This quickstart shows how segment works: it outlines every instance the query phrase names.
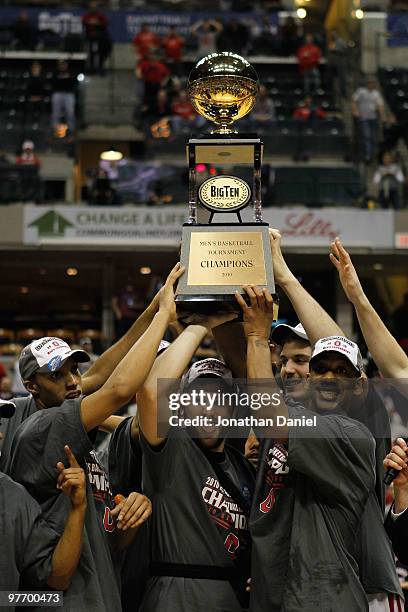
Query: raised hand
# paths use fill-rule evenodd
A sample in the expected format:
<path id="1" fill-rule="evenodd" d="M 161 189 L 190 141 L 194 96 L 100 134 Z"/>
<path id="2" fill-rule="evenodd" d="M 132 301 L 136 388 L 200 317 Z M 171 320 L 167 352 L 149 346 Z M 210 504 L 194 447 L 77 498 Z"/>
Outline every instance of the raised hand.
<path id="1" fill-rule="evenodd" d="M 235 297 L 243 312 L 244 328 L 246 337 L 255 336 L 268 340 L 269 339 L 270 331 L 273 321 L 273 299 L 268 289 L 264 288 L 262 289 L 254 285 L 247 285 L 242 287 L 251 301 L 249 306 L 237 290 Z"/>
<path id="2" fill-rule="evenodd" d="M 287 280 L 291 278 L 292 274 L 290 270 L 283 257 L 281 249 L 281 243 L 282 237 L 278 229 L 270 228 L 269 233 L 270 244 L 272 256 L 273 269 L 275 281 L 279 285 L 283 286 Z"/>
<path id="3" fill-rule="evenodd" d="M 59 473 L 57 481 L 57 487 L 64 492 L 70 499 L 72 507 L 77 508 L 86 506 L 86 478 L 84 470 L 79 465 L 72 451 L 67 444 L 64 449 L 69 464 L 69 468 L 66 468 L 62 462 L 58 462 L 56 467 Z"/>
<path id="4" fill-rule="evenodd" d="M 354 305 L 364 294 L 360 281 L 349 254 L 342 244 L 339 238 L 336 238 L 331 247 L 331 252 L 329 256 L 331 261 L 338 271 L 340 281 L 347 297 Z"/>
<path id="5" fill-rule="evenodd" d="M 171 322 L 176 319 L 176 308 L 174 298 L 174 287 L 178 279 L 181 277 L 185 270 L 185 268 L 181 266 L 179 261 L 173 268 L 169 274 L 164 285 L 163 286 L 160 291 L 159 300 L 159 310 L 162 312 L 168 312 Z"/>
<path id="6" fill-rule="evenodd" d="M 148 519 L 152 512 L 152 505 L 149 499 L 141 493 L 135 492 L 131 492 L 127 498 L 115 496 L 115 499 L 119 497 L 116 507 L 111 512 L 112 517 L 118 517 L 117 528 L 122 531 L 125 531 L 129 529 L 139 527 Z"/>

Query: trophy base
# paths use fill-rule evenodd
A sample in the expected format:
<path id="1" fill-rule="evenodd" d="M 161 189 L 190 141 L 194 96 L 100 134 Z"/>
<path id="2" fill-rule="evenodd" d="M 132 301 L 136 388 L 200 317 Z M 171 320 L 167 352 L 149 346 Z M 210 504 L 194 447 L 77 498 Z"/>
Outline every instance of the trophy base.
<path id="1" fill-rule="evenodd" d="M 212 295 L 204 294 L 198 294 L 193 296 L 180 294 L 175 299 L 177 307 L 177 311 L 181 313 L 195 313 L 209 315 L 221 312 L 235 312 L 240 313 L 241 309 L 234 296 L 235 295 L 216 294 Z"/>
<path id="2" fill-rule="evenodd" d="M 190 314 L 193 313 L 209 316 L 219 313 L 225 313 L 234 312 L 238 315 L 236 321 L 243 321 L 243 313 L 234 295 L 223 295 L 219 294 L 209 295 L 197 295 L 193 296 L 179 294 L 175 300 L 179 317 L 182 320 Z M 274 317 L 274 321 L 278 320 L 279 300 L 277 294 L 273 294 L 274 306 L 273 304 Z M 247 295 L 240 293 L 249 306 L 249 299 Z"/>

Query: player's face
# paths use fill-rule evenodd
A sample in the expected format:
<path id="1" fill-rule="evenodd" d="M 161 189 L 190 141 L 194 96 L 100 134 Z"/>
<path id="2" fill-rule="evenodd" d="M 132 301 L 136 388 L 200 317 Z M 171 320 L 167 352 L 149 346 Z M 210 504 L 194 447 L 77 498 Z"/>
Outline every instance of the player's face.
<path id="1" fill-rule="evenodd" d="M 62 366 L 62 367 L 54 372 L 46 373 L 36 373 L 32 379 L 36 389 L 35 399 L 39 401 L 45 408 L 60 406 L 66 399 L 73 399 L 81 395 L 82 391 L 81 376 L 78 368 L 78 364 L 70 357 Z"/>
<path id="2" fill-rule="evenodd" d="M 250 461 L 255 468 L 256 468 L 258 464 L 259 454 L 259 448 L 260 444 L 258 439 L 254 433 L 250 433 L 246 441 L 244 454 L 248 461 Z"/>
<path id="3" fill-rule="evenodd" d="M 302 400 L 307 393 L 308 389 L 307 379 L 309 372 L 309 363 L 312 352 L 311 346 L 293 339 L 286 342 L 283 346 L 280 355 L 281 370 L 280 371 L 282 382 L 286 393 L 292 398 L 298 401 Z"/>
<path id="4" fill-rule="evenodd" d="M 185 417 L 192 418 L 199 416 L 207 418 L 207 423 L 193 428 L 193 437 L 196 437 L 198 444 L 203 447 L 209 450 L 216 450 L 223 446 L 224 441 L 223 430 L 222 426 L 217 425 L 219 417 L 224 418 L 229 418 L 232 414 L 232 408 L 227 399 L 226 402 L 216 401 L 209 409 L 209 403 L 205 401 L 196 405 L 191 404 L 185 407 Z M 214 378 L 213 381 L 206 380 L 200 382 L 198 378 L 193 385 L 187 390 L 191 395 L 195 390 L 197 393 L 204 392 L 209 395 L 214 394 L 221 397 L 226 393 L 231 393 L 233 390 L 219 378 Z"/>
<path id="5" fill-rule="evenodd" d="M 323 412 L 332 411 L 338 409 L 345 410 L 353 395 L 358 393 L 360 386 L 361 378 L 350 362 L 344 357 L 336 353 L 332 353 L 328 352 L 323 354 L 311 364 L 310 371 L 310 388 L 314 406 L 318 411 Z"/>

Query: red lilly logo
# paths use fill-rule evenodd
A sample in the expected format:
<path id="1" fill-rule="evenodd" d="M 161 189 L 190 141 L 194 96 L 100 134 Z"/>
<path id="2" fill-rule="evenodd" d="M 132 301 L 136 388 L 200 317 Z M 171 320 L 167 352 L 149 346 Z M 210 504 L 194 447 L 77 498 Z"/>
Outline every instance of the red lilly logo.
<path id="1" fill-rule="evenodd" d="M 303 236 L 314 237 L 326 237 L 333 240 L 342 233 L 334 228 L 331 221 L 325 219 L 320 217 L 313 212 L 289 213 L 285 219 L 285 223 L 281 230 L 282 236 L 286 236 L 299 237 Z"/>

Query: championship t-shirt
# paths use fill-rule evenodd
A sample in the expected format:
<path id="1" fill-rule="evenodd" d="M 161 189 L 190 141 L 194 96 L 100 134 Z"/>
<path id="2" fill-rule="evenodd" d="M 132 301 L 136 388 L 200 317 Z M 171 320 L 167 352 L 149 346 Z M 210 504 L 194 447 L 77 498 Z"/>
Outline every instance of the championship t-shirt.
<path id="1" fill-rule="evenodd" d="M 169 575 L 153 576 L 149 581 L 140 612 L 206 612 L 210 611 L 240 612 L 245 608 L 240 604 L 237 593 L 239 588 L 245 592 L 245 583 L 250 574 L 249 559 L 250 542 L 247 516 L 243 509 L 222 485 L 212 464 L 198 444 L 186 435 L 178 438 L 169 438 L 159 449 L 152 448 L 141 435 L 143 454 L 143 481 L 145 493 L 151 498 L 154 510 L 151 519 L 151 555 L 153 568 L 155 563 L 179 564 L 190 566 L 208 566 L 230 570 L 239 585 L 236 591 L 229 581 L 204 578 L 176 577 Z M 253 475 L 252 468 L 240 453 L 226 446 L 224 454 L 217 458 L 223 470 L 234 480 L 234 485 L 245 499 L 250 499 L 253 491 Z"/>
<path id="2" fill-rule="evenodd" d="M 41 509 L 37 502 L 28 494 L 24 487 L 14 482 L 0 471 L 0 591 L 17 591 L 21 588 L 36 590 L 49 590 L 47 582 L 52 570 L 52 556 L 59 539 L 58 534 L 48 526 L 41 514 Z M 11 612 L 15 607 L 4 607 L 0 605 L 0 612 Z"/>
<path id="3" fill-rule="evenodd" d="M 251 516 L 252 564 L 251 611 L 256 612 L 263 610 L 270 612 L 314 612 L 318 610 L 336 612 L 361 612 L 368 609 L 367 599 L 358 575 L 358 566 L 356 558 L 356 536 L 359 532 L 362 515 L 368 499 L 375 489 L 375 444 L 372 436 L 363 424 L 340 414 L 320 415 L 291 402 L 288 407 L 289 418 L 316 418 L 316 427 L 289 427 L 289 442 L 285 445 L 269 439 L 263 441 L 256 490 Z M 376 528 L 383 529 L 381 522 Z M 374 530 L 371 537 L 377 537 Z"/>
<path id="4" fill-rule="evenodd" d="M 82 424 L 80 412 L 81 398 L 65 401 L 61 406 L 38 411 L 25 420 L 15 432 L 5 470 L 16 481 L 22 483 L 41 506 L 45 520 L 58 534 L 62 534 L 70 505 L 69 498 L 56 488 L 57 476 L 56 463 L 60 461 L 67 465 L 64 449 L 65 443 L 69 445 L 81 466 L 85 469 L 88 476 L 87 483 L 87 509 L 85 521 L 83 549 L 77 570 L 74 575 L 70 587 L 64 594 L 64 607 L 55 608 L 56 611 L 77 612 L 82 609 L 91 612 L 120 612 L 121 608 L 118 583 L 111 557 L 111 547 L 114 543 L 116 529 L 110 511 L 114 506 L 108 477 L 99 463 L 91 441 Z"/>

